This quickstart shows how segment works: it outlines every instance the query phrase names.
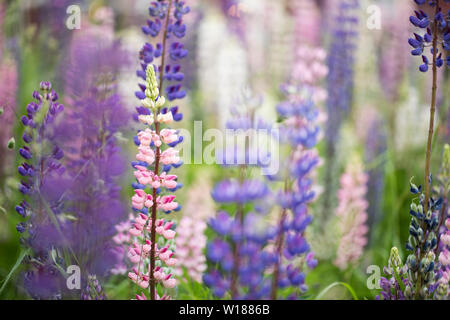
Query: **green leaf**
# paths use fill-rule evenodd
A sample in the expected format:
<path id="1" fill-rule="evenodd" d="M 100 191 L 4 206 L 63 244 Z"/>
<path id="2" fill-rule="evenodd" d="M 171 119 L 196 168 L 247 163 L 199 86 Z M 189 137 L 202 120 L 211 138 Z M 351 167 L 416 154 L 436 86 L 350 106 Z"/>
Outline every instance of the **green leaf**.
<path id="1" fill-rule="evenodd" d="M 321 299 L 328 291 L 334 287 L 339 286 L 344 286 L 351 294 L 354 300 L 358 300 L 358 298 L 353 288 L 348 284 L 344 282 L 334 282 L 327 287 L 321 292 L 317 295 L 316 300 L 321 300 Z"/>
<path id="2" fill-rule="evenodd" d="M 394 272 L 394 276 L 400 287 L 403 293 L 404 291 L 405 293 L 405 288 L 406 288 L 402 280 L 401 279 L 400 275 L 398 274 L 397 269 L 396 267 L 393 267 Z"/>
<path id="3" fill-rule="evenodd" d="M 25 256 L 29 253 L 30 249 L 26 249 L 28 250 L 22 251 L 13 267 L 12 268 L 9 273 L 4 280 L 2 285 L 0 288 L 0 296 L 10 279 L 16 270 L 17 270 Z"/>

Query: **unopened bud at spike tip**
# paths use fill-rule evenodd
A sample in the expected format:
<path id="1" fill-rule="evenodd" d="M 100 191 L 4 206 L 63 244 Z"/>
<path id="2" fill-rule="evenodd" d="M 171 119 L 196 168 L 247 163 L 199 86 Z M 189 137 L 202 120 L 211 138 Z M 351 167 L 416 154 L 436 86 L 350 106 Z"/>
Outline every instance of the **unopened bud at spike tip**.
<path id="1" fill-rule="evenodd" d="M 7 146 L 10 150 L 15 148 L 15 139 L 13 136 L 8 142 Z"/>

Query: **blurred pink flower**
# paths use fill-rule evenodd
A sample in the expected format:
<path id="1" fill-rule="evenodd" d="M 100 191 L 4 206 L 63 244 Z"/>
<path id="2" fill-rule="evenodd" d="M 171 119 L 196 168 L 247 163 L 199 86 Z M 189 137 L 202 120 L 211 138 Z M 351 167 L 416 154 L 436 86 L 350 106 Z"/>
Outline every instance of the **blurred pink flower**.
<path id="1" fill-rule="evenodd" d="M 12 135 L 13 124 L 15 123 L 15 113 L 16 103 L 17 83 L 18 79 L 16 63 L 10 59 L 0 60 L 0 106 L 3 110 L 3 114 L 0 117 L 1 126 L 0 127 L 0 177 L 2 177 L 5 171 L 5 167 L 10 160 L 11 156 L 8 156 L 7 144 Z"/>
<path id="2" fill-rule="evenodd" d="M 404 22 L 409 20 L 412 1 L 396 1 L 395 4 L 390 4 L 389 8 L 383 8 L 383 29 L 388 31 L 384 33 L 383 41 L 380 45 L 380 61 L 379 68 L 380 82 L 386 95 L 389 100 L 394 101 L 398 98 L 399 88 L 407 70 L 409 64 L 411 60 L 409 47 L 407 42 L 410 32 L 410 24 Z"/>
<path id="3" fill-rule="evenodd" d="M 177 227 L 177 236 L 176 240 L 177 256 L 179 264 L 174 272 L 179 276 L 183 276 L 183 268 L 185 268 L 189 277 L 198 282 L 202 282 L 202 277 L 203 273 L 206 269 L 206 259 L 204 253 L 206 242 L 206 236 L 203 234 L 207 226 L 206 221 L 214 212 L 214 204 L 209 194 L 211 189 L 209 183 L 199 179 L 190 190 L 187 198 L 188 200 L 184 209 L 184 214 Z"/>
<path id="4" fill-rule="evenodd" d="M 339 219 L 339 227 L 341 235 L 337 252 L 337 256 L 334 262 L 335 265 L 341 269 L 345 269 L 351 264 L 355 263 L 362 256 L 363 249 L 367 242 L 367 237 L 368 227 L 366 226 L 368 202 L 366 200 L 368 175 L 363 170 L 362 162 L 357 158 L 353 158 L 348 164 L 345 173 L 341 176 L 340 183 L 340 188 L 338 192 L 339 203 L 336 214 Z"/>
<path id="5" fill-rule="evenodd" d="M 298 43 L 304 44 L 306 43 L 313 46 L 318 46 L 321 41 L 321 14 L 317 4 L 317 1 L 313 0 L 293 0 L 290 4 L 295 20 L 294 33 L 295 41 L 298 47 Z"/>

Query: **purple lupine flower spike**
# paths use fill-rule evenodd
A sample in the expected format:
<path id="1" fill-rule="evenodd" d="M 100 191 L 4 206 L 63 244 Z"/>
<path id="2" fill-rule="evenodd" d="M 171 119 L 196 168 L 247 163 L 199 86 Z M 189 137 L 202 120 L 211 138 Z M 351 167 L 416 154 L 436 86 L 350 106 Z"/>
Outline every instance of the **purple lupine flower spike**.
<path id="1" fill-rule="evenodd" d="M 323 208 L 321 212 L 320 219 L 326 221 L 329 215 L 332 201 L 331 195 L 335 183 L 333 177 L 334 175 L 336 144 L 339 138 L 339 134 L 341 125 L 351 108 L 352 100 L 354 65 L 355 39 L 357 36 L 357 31 L 358 19 L 355 15 L 355 10 L 359 8 L 359 0 L 340 0 L 338 10 L 332 35 L 332 40 L 328 55 L 328 62 L 329 74 L 327 80 L 328 84 L 327 119 L 325 134 L 326 146 L 326 153 L 327 157 L 325 179 L 325 189 L 323 195 Z"/>
<path id="2" fill-rule="evenodd" d="M 55 263 L 62 264 L 61 250 L 65 248 L 64 234 L 65 222 L 59 218 L 63 205 L 60 199 L 69 186 L 61 160 L 64 155 L 58 144 L 56 132 L 56 127 L 61 119 L 60 115 L 64 108 L 57 100 L 57 93 L 51 89 L 51 83 L 43 81 L 40 85 L 41 90 L 32 94 L 36 101 L 30 103 L 27 107 L 27 114 L 21 119 L 24 125 L 23 144 L 19 149 L 20 156 L 25 160 L 17 169 L 22 179 L 18 189 L 24 196 L 23 201 L 16 206 L 16 212 L 26 220 L 18 224 L 16 229 L 21 235 L 21 243 L 31 251 L 26 258 L 27 271 L 24 276 L 24 282 L 26 290 L 31 297 L 37 299 L 54 299 L 60 297 L 64 278 L 62 274 L 58 272 Z M 31 263 L 32 260 L 39 261 L 39 264 Z M 52 249 L 55 253 L 52 257 L 50 253 Z"/>

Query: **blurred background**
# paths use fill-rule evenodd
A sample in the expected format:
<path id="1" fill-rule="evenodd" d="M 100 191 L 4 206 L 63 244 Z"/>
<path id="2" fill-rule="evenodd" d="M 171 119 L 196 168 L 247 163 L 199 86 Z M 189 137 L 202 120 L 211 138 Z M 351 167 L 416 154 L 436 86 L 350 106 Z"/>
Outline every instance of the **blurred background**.
<path id="1" fill-rule="evenodd" d="M 316 296 L 332 283 L 339 281 L 347 283 L 361 298 L 374 299 L 379 290 L 367 287 L 367 266 L 386 266 L 391 246 L 398 246 L 401 257 L 406 258 L 405 244 L 408 236 L 410 194 L 409 181 L 412 176 L 419 185 L 423 178 L 431 90 L 430 73 L 418 72 L 419 61 L 411 55 L 408 40 L 413 31 L 408 20 L 414 9 L 414 1 L 361 0 L 351 14 L 358 21 L 345 27 L 335 18 L 341 13 L 338 0 L 185 0 L 191 11 L 184 18 L 187 30 L 183 43 L 190 53 L 182 63 L 186 96 L 178 105 L 185 118 L 175 126 L 193 131 L 194 121 L 202 121 L 203 131 L 210 128 L 225 129 L 226 122 L 242 95 L 258 96 L 258 115 L 269 121 L 277 121 L 276 107 L 283 99 L 280 87 L 293 79 L 314 83 L 318 90 L 317 104 L 320 111 L 321 138 L 317 148 L 321 159 L 315 180 L 316 199 L 310 206 L 314 219 L 307 235 L 319 264 L 307 277 L 310 296 Z M 0 104 L 4 113 L 0 116 L 0 271 L 1 299 L 28 298 L 20 259 L 23 249 L 16 226 L 22 220 L 14 208 L 22 200 L 17 186 L 21 180 L 16 167 L 22 162 L 17 153 L 24 128 L 20 120 L 41 81 L 50 81 L 66 111 L 77 117 L 95 117 L 95 110 L 79 103 L 89 95 L 87 88 L 99 73 L 114 75 L 106 83 L 113 86 L 120 97 L 120 109 L 114 130 L 119 160 L 106 164 L 113 169 L 118 162 L 115 182 L 122 187 L 117 194 L 117 223 L 126 220 L 129 212 L 133 175 L 130 163 L 136 153 L 133 138 L 137 125 L 131 117 L 139 103 L 134 94 L 138 90 L 136 72 L 140 68 L 139 53 L 144 43 L 153 40 L 140 30 L 147 20 L 150 1 L 64 0 L 0 0 Z M 366 175 L 367 227 L 367 243 L 355 262 L 348 265 L 336 263 L 339 239 L 338 193 L 341 175 L 356 166 Z M 215 183 L 230 174 L 219 165 L 186 164 L 177 172 L 184 185 L 176 195 L 183 208 L 174 220 L 198 210 L 206 217 L 214 215 L 217 208 L 209 196 Z M 450 143 L 449 70 L 442 67 L 440 73 L 432 167 L 436 173 L 440 166 L 444 143 Z M 102 276 L 98 274 L 108 299 L 129 299 L 135 289 L 124 274 Z M 179 282 L 176 299 L 213 299 L 212 293 L 191 276 Z M 347 287 L 334 287 L 323 296 L 329 299 L 347 299 L 352 297 Z M 71 30 L 66 23 L 80 9 L 81 28 Z M 336 118 L 329 112 L 343 100 L 347 109 Z M 351 39 L 340 38 L 342 28 L 349 28 L 354 34 Z M 347 46 L 346 57 L 336 60 L 342 45 Z M 349 82 L 343 87 L 337 84 L 346 76 Z M 316 60 L 307 61 L 312 49 L 315 53 Z M 333 90 L 345 90 L 339 94 L 347 96 L 337 98 Z M 344 64 L 343 74 L 333 70 Z M 78 6 L 69 14 L 66 10 L 72 5 Z M 11 138 L 15 139 L 17 145 L 11 146 Z"/>

